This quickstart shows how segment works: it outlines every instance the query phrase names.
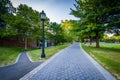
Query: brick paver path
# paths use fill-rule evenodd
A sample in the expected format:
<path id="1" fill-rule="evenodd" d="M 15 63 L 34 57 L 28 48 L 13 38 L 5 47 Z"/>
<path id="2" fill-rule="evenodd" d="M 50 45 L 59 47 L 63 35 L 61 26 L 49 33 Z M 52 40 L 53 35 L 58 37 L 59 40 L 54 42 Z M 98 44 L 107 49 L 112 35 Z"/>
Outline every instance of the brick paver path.
<path id="1" fill-rule="evenodd" d="M 81 49 L 81 48 L 78 43 L 74 43 L 73 45 L 67 48 L 62 51 L 51 60 L 44 66 L 39 70 L 40 69 L 37 69 L 25 76 L 26 77 L 21 78 L 21 80 L 116 80 L 114 79 L 116 78 L 106 79 L 104 76 L 93 64 L 88 58 L 85 54 Z"/>

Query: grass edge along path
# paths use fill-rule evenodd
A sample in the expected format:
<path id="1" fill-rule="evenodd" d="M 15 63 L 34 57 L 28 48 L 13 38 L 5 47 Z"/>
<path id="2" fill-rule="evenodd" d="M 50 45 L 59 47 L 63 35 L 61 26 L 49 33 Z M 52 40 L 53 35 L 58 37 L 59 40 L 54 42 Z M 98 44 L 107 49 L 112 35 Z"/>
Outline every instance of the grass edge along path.
<path id="1" fill-rule="evenodd" d="M 46 58 L 44 59 L 47 60 L 48 59 L 61 50 L 71 45 L 70 43 L 65 43 L 65 44 L 54 46 L 46 48 L 45 49 Z M 40 58 L 42 51 L 41 49 L 33 49 L 35 50 L 28 51 L 28 54 L 33 61 L 40 61 Z"/>
<path id="2" fill-rule="evenodd" d="M 119 63 L 120 59 L 119 56 L 120 58 L 120 44 L 115 44 L 105 43 L 101 43 L 100 42 L 101 46 L 100 48 L 95 48 L 95 46 L 94 45 L 90 46 L 84 45 L 86 44 L 82 44 L 82 48 L 90 55 L 98 62 L 111 73 L 119 80 L 120 80 L 120 61 Z M 117 46 L 119 47 L 116 47 Z"/>
<path id="3" fill-rule="evenodd" d="M 15 63 L 16 60 L 19 54 L 24 51 L 24 48 L 16 47 L 12 47 L 0 46 L 0 65 L 1 67 L 4 66 L 10 65 Z"/>
<path id="4" fill-rule="evenodd" d="M 18 47 L 14 47 L 0 46 L 0 67 L 2 67 L 14 64 L 15 63 L 17 58 L 20 53 L 25 51 L 24 48 Z M 45 53 L 50 53 L 48 54 L 47 55 L 46 59 L 50 58 L 50 57 L 59 51 L 65 48 L 66 47 L 67 47 L 71 44 L 69 43 L 65 43 L 67 44 L 60 45 L 58 46 L 45 48 Z M 40 56 L 42 52 L 41 53 L 41 49 L 30 48 L 29 50 L 28 48 L 28 51 L 31 58 L 32 56 L 33 61 L 39 61 L 40 60 Z M 33 54 L 31 54 L 32 51 Z"/>

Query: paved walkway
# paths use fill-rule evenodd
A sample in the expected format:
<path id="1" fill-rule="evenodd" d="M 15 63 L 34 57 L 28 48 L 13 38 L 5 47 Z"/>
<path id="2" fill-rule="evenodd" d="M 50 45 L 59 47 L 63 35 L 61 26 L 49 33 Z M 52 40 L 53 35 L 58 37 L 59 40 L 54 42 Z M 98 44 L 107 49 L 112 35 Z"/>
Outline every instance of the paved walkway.
<path id="1" fill-rule="evenodd" d="M 104 69 L 89 56 L 85 53 L 79 45 L 78 43 L 74 43 L 73 45 L 56 54 L 56 55 L 49 60 L 44 63 L 40 66 L 35 69 L 26 75 L 22 78 L 19 80 L 117 80 L 112 76 L 111 75 L 111 74 Z"/>
<path id="2" fill-rule="evenodd" d="M 3 67 L 0 67 L 0 80 L 18 80 L 19 79 L 32 70 L 36 67 L 42 63 L 40 62 L 31 62 L 28 57 L 26 53 L 24 51 L 19 57 L 15 64 Z"/>

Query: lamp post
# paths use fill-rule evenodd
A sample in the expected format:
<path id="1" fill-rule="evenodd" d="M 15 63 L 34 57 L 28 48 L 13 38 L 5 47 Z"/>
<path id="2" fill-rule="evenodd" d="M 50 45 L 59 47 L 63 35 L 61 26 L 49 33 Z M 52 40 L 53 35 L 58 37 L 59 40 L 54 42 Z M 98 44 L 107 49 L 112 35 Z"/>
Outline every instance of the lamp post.
<path id="1" fill-rule="evenodd" d="M 40 13 L 41 17 L 42 25 L 42 51 L 41 58 L 45 58 L 46 56 L 44 50 L 45 45 L 44 47 L 45 44 L 44 35 L 44 22 L 46 18 L 46 15 L 42 9 L 42 12 Z"/>

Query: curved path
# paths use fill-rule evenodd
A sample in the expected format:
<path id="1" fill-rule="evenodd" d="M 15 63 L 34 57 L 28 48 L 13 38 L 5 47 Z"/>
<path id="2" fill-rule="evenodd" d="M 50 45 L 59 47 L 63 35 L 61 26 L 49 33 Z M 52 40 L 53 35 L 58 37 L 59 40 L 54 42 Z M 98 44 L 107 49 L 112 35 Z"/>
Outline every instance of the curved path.
<path id="1" fill-rule="evenodd" d="M 60 52 L 58 53 L 53 57 L 36 68 L 30 72 L 20 79 L 21 80 L 117 80 L 114 77 L 101 66 L 87 54 L 86 54 L 80 46 L 79 43 L 74 43 L 73 45 L 67 48 L 66 48 Z"/>
<path id="2" fill-rule="evenodd" d="M 22 52 L 24 53 L 21 53 L 16 63 L 12 65 L 3 67 L 0 67 L 0 80 L 17 80 L 24 76 L 25 74 L 29 72 L 42 63 L 43 62 L 31 62 L 28 57 L 26 53 L 27 52 Z"/>

